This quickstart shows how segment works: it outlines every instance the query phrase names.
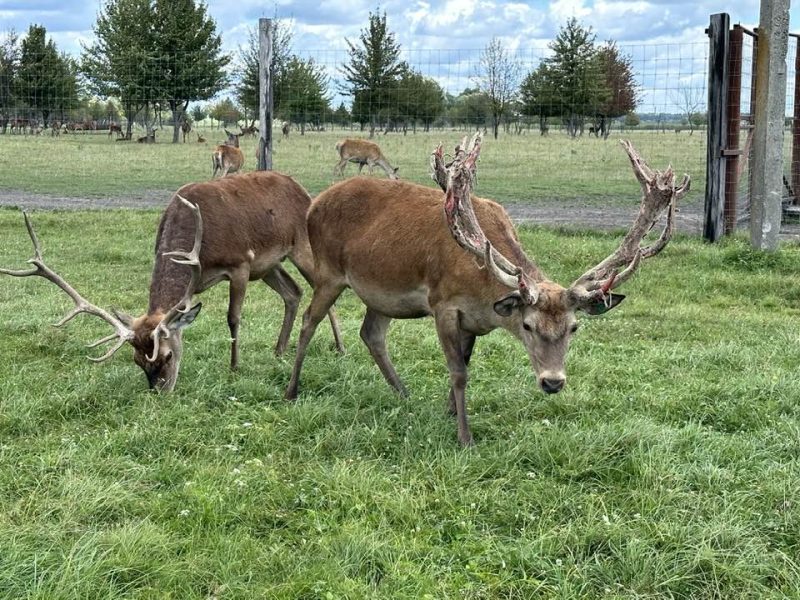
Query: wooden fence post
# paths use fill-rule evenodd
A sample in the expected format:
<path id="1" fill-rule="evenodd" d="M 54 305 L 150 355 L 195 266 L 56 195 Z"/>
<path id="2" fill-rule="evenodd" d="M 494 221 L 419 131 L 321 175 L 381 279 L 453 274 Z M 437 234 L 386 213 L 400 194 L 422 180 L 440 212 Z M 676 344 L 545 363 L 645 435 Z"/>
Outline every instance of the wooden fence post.
<path id="1" fill-rule="evenodd" d="M 793 195 L 792 204 L 796 206 L 800 204 L 800 198 L 797 197 L 800 190 L 800 38 L 796 37 L 795 54 L 795 72 L 794 107 L 792 125 L 792 148 L 790 172 L 791 174 L 791 190 Z"/>
<path id="2" fill-rule="evenodd" d="M 260 134 L 259 139 L 258 170 L 272 170 L 272 89 L 271 74 L 272 52 L 272 20 L 267 18 L 259 18 L 259 124 Z"/>
<path id="3" fill-rule="evenodd" d="M 710 39 L 708 95 L 708 128 L 705 203 L 703 233 L 705 239 L 710 242 L 717 242 L 723 233 L 723 217 L 725 178 L 725 159 L 723 152 L 727 146 L 727 108 L 729 25 L 729 16 L 726 12 L 711 15 L 709 27 L 707 31 Z"/>

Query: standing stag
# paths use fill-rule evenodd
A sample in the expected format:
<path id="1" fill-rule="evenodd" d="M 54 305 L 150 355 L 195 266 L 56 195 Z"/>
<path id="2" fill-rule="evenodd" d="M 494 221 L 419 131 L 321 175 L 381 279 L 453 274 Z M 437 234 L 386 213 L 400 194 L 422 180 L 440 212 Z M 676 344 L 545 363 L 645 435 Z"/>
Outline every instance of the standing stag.
<path id="1" fill-rule="evenodd" d="M 376 165 L 381 167 L 387 174 L 390 179 L 398 179 L 397 174 L 399 168 L 393 168 L 383 154 L 380 148 L 376 143 L 367 140 L 347 138 L 338 142 L 335 147 L 340 159 L 334 169 L 334 176 L 339 175 L 343 175 L 347 162 L 352 162 L 359 165 L 359 174 L 361 173 L 364 166 L 367 165 L 369 174 L 373 174 L 373 167 Z"/>
<path id="2" fill-rule="evenodd" d="M 213 173 L 212 178 L 216 177 L 217 173 L 221 172 L 223 178 L 230 173 L 234 173 L 240 170 L 244 162 L 244 156 L 239 146 L 239 135 L 224 130 L 228 137 L 226 142 L 217 146 L 212 154 Z"/>
<path id="3" fill-rule="evenodd" d="M 617 250 L 566 288 L 547 279 L 540 269 L 526 256 L 506 211 L 494 201 L 470 196 L 481 141 L 477 134 L 469 147 L 459 151 L 447 170 L 439 146 L 433 156 L 435 178 L 445 189 L 444 200 L 440 191 L 411 183 L 358 177 L 336 184 L 318 196 L 308 214 L 309 237 L 318 268 L 318 281 L 304 318 L 292 374 L 285 397 L 296 399 L 300 373 L 309 343 L 321 319 L 346 287 L 351 287 L 367 308 L 360 335 L 388 383 L 403 396 L 407 392 L 387 354 L 386 335 L 391 319 L 433 316 L 450 374 L 449 411 L 457 417 L 459 442 L 464 446 L 473 443 L 467 419 L 465 395 L 467 372 L 476 337 L 504 327 L 523 343 L 543 392 L 558 393 L 566 382 L 564 363 L 570 339 L 577 328 L 576 311 L 597 315 L 616 307 L 624 297 L 610 292 L 634 274 L 641 261 L 660 252 L 671 238 L 676 202 L 690 189 L 688 176 L 676 187 L 673 171 L 652 172 L 628 141 L 623 143 L 643 192 L 639 215 Z M 668 219 L 659 239 L 650 246 L 642 247 L 641 242 L 665 211 Z"/>
<path id="4" fill-rule="evenodd" d="M 192 130 L 192 126 L 191 122 L 187 119 L 183 118 L 181 122 L 180 128 L 182 133 L 182 137 L 183 143 L 186 143 L 186 139 Z"/>
<path id="5" fill-rule="evenodd" d="M 113 347 L 101 357 L 91 359 L 99 362 L 108 359 L 127 342 L 134 347 L 134 360 L 145 372 L 151 389 L 170 392 L 176 383 L 182 352 L 182 329 L 194 321 L 201 307 L 200 303 L 192 305 L 192 297 L 223 280 L 229 280 L 230 294 L 227 318 L 231 336 L 231 369 L 237 369 L 239 356 L 238 337 L 241 310 L 248 282 L 261 279 L 282 297 L 285 307 L 282 327 L 274 351 L 280 355 L 286 349 L 302 292 L 280 263 L 287 258 L 295 265 L 306 280 L 313 285 L 314 263 L 307 235 L 305 216 L 311 201 L 307 192 L 291 178 L 275 172 L 255 172 L 240 177 L 187 185 L 178 190 L 161 218 L 156 239 L 156 258 L 150 286 L 149 306 L 146 314 L 136 318 L 117 312 L 112 314 L 88 302 L 43 262 L 37 238 L 26 213 L 25 222 L 34 246 L 33 268 L 19 271 L 0 269 L 0 273 L 19 277 L 40 276 L 54 283 L 72 298 L 76 307 L 55 326 L 61 326 L 82 312 L 100 317 L 114 328 L 114 333 L 90 345 L 94 347 L 116 341 Z M 337 348 L 344 351 L 335 316 L 331 310 L 330 317 Z"/>

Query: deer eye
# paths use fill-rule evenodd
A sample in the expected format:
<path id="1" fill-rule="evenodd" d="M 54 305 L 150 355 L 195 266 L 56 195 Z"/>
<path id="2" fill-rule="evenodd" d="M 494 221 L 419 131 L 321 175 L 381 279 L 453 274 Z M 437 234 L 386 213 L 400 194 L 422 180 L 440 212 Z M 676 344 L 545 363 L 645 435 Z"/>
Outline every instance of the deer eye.
<path id="1" fill-rule="evenodd" d="M 577 323 L 575 323 L 571 326 L 570 331 L 570 332 L 574 334 L 579 328 L 579 324 Z"/>
<path id="2" fill-rule="evenodd" d="M 532 330 L 531 326 L 527 323 L 523 322 L 523 327 L 526 331 L 531 332 Z"/>

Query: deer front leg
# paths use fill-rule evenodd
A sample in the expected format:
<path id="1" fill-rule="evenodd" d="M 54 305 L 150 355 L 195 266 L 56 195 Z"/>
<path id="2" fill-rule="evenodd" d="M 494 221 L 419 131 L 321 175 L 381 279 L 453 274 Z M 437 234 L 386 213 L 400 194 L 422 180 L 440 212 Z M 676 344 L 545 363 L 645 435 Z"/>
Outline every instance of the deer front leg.
<path id="1" fill-rule="evenodd" d="M 460 335 L 461 339 L 461 350 L 465 366 L 468 367 L 471 359 L 476 339 L 475 335 L 462 330 Z M 451 387 L 449 394 L 448 411 L 451 416 L 457 416 L 457 409 L 454 389 Z"/>
<path id="2" fill-rule="evenodd" d="M 284 302 L 285 309 L 282 327 L 275 348 L 275 355 L 281 355 L 286 350 L 295 318 L 297 313 L 302 295 L 302 291 L 290 275 L 279 265 L 278 265 L 263 278 L 263 281 L 280 295 Z"/>
<path id="3" fill-rule="evenodd" d="M 231 337 L 231 357 L 230 368 L 234 371 L 238 369 L 239 353 L 238 335 L 241 316 L 241 311 L 246 292 L 249 276 L 249 269 L 240 268 L 231 273 L 229 287 L 229 303 L 227 319 Z"/>
<path id="4" fill-rule="evenodd" d="M 368 308 L 360 332 L 360 336 L 366 345 L 375 361 L 388 383 L 403 397 L 408 396 L 407 389 L 399 377 L 388 355 L 386 344 L 386 336 L 391 319 Z"/>
<path id="5" fill-rule="evenodd" d="M 455 406 L 458 429 L 458 438 L 461 446 L 469 446 L 473 444 L 473 439 L 467 420 L 465 392 L 468 378 L 467 367 L 461 341 L 462 335 L 459 324 L 458 312 L 452 309 L 438 312 L 435 315 L 436 328 L 445 356 L 450 374 L 452 402 Z"/>

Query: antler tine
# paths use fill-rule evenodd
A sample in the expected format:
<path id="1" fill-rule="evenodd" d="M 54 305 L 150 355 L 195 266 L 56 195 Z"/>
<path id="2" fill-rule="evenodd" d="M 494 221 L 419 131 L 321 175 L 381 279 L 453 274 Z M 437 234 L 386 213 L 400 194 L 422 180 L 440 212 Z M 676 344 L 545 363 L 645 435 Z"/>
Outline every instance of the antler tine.
<path id="1" fill-rule="evenodd" d="M 98 362 L 108 359 L 128 341 L 133 338 L 133 332 L 126 325 L 109 313 L 96 305 L 90 303 L 84 298 L 60 276 L 52 270 L 44 263 L 38 239 L 28 214 L 23 210 L 24 221 L 34 248 L 34 256 L 26 262 L 34 265 L 32 269 L 20 270 L 0 269 L 0 273 L 16 277 L 39 276 L 55 284 L 73 300 L 75 307 L 63 318 L 53 325 L 60 328 L 81 313 L 91 314 L 102 319 L 114 327 L 115 333 L 105 337 L 88 346 L 92 348 L 111 341 L 117 337 L 120 341 L 101 357 L 88 359 Z"/>
<path id="2" fill-rule="evenodd" d="M 202 270 L 200 260 L 200 250 L 202 245 L 203 229 L 202 218 L 199 207 L 181 196 L 177 195 L 182 204 L 191 210 L 195 218 L 195 235 L 192 249 L 188 252 L 182 251 L 172 251 L 161 254 L 164 256 L 169 256 L 174 263 L 191 266 L 191 278 L 182 298 L 168 311 L 151 333 L 153 341 L 153 354 L 146 357 L 149 362 L 155 361 L 159 353 L 160 341 L 162 337 L 166 339 L 170 336 L 169 326 L 172 321 L 180 315 L 188 312 L 191 308 L 191 301 L 195 291 L 202 281 Z"/>
<path id="3" fill-rule="evenodd" d="M 602 295 L 624 283 L 636 270 L 642 260 L 656 255 L 668 244 L 673 232 L 677 201 L 688 192 L 690 185 L 690 177 L 685 175 L 680 185 L 676 187 L 674 172 L 670 166 L 663 172 L 652 170 L 640 156 L 630 141 L 621 141 L 630 160 L 636 177 L 642 188 L 642 198 L 639 211 L 635 220 L 618 249 L 603 261 L 585 273 L 572 284 L 572 288 L 580 288 L 587 293 Z M 641 242 L 647 234 L 658 222 L 665 210 L 667 211 L 666 223 L 658 239 L 650 246 L 642 247 Z M 621 267 L 626 267 L 619 273 Z"/>
<path id="4" fill-rule="evenodd" d="M 462 149 L 457 149 L 455 158 L 449 167 L 444 206 L 446 218 L 452 234 L 457 243 L 463 248 L 482 259 L 485 265 L 497 280 L 509 287 L 518 289 L 526 302 L 533 304 L 538 297 L 537 287 L 526 280 L 520 268 L 514 265 L 495 249 L 485 235 L 479 224 L 471 202 L 471 189 L 473 181 L 475 165 L 480 153 L 481 145 L 480 135 L 476 134 L 471 142 L 468 153 Z"/>
<path id="5" fill-rule="evenodd" d="M 443 148 L 444 147 L 441 141 L 431 154 L 430 161 L 431 173 L 431 177 L 439 186 L 442 190 L 446 192 L 447 186 L 447 171 L 444 163 Z"/>

